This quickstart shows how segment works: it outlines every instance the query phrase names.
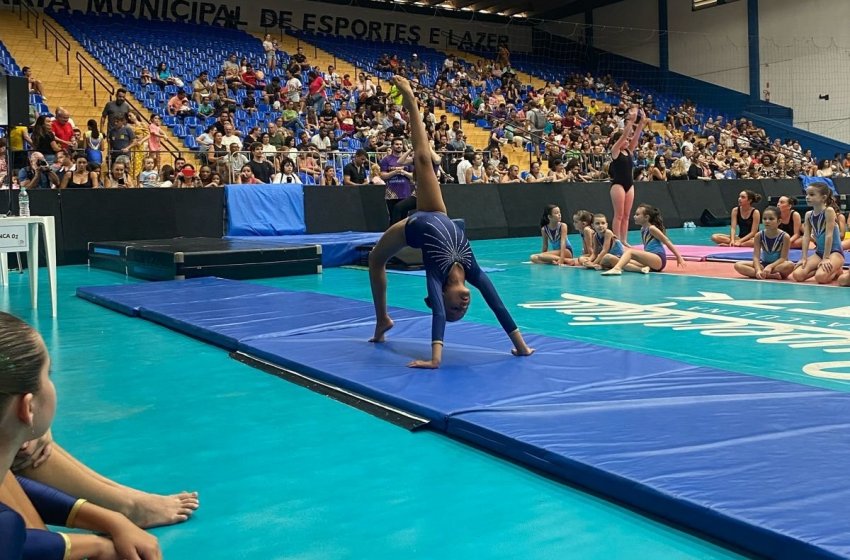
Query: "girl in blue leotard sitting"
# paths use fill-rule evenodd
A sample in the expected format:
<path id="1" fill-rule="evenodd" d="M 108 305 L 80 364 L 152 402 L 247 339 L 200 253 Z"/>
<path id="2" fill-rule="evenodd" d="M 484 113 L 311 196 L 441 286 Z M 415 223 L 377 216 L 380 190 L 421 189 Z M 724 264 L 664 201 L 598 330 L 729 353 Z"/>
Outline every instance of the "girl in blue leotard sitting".
<path id="1" fill-rule="evenodd" d="M 734 264 L 735 270 L 746 277 L 757 279 L 785 279 L 791 274 L 795 265 L 787 259 L 791 243 L 791 235 L 779 229 L 780 221 L 780 211 L 775 206 L 768 206 L 762 214 L 763 230 L 757 233 L 754 242 L 753 258 L 751 262 L 741 261 Z"/>
<path id="2" fill-rule="evenodd" d="M 540 253 L 531 256 L 531 261 L 537 264 L 574 265 L 573 250 L 568 238 L 568 229 L 566 223 L 561 222 L 561 210 L 556 204 L 548 204 L 544 208 L 542 217 L 540 221 L 541 226 L 542 246 Z"/>
<path id="3" fill-rule="evenodd" d="M 405 78 L 396 75 L 391 81 L 401 92 L 404 106 L 409 113 L 417 183 L 417 212 L 390 227 L 383 235 L 369 256 L 370 280 L 376 315 L 376 328 L 371 342 L 383 342 L 387 331 L 392 328 L 393 322 L 388 314 L 386 297 L 387 281 L 385 265 L 390 258 L 406 246 L 421 249 L 427 278 L 428 304 L 432 311 L 432 334 L 431 357 L 427 360 L 415 360 L 407 366 L 421 368 L 439 368 L 442 359 L 443 339 L 446 321 L 457 321 L 465 315 L 470 304 L 470 291 L 464 283 L 468 281 L 479 290 L 513 343 L 513 354 L 519 356 L 526 356 L 532 353 L 489 279 L 478 265 L 463 230 L 448 217 L 437 179 L 432 166 L 432 158 L 427 135 L 411 85 Z"/>
<path id="4" fill-rule="evenodd" d="M 8 504 L 0 503 L 0 560 L 19 560 L 23 558 L 36 558 L 40 560 L 97 558 L 102 559 L 123 558 L 137 560 L 159 560 L 161 554 L 155 537 L 144 532 L 122 515 L 70 496 L 51 487 L 20 477 L 19 482 L 24 494 L 44 523 L 92 530 L 109 536 L 90 534 L 64 534 L 38 529 L 28 529 L 21 515 Z M 16 454 L 23 444 L 46 433 L 54 417 L 56 406 L 56 392 L 49 375 L 50 359 L 41 337 L 26 323 L 6 313 L 0 313 L 0 479 L 8 472 Z"/>
<path id="5" fill-rule="evenodd" d="M 595 214 L 593 217 L 593 253 L 582 262 L 586 267 L 599 270 L 604 268 L 607 269 L 613 268 L 623 254 L 624 248 L 620 241 L 608 226 L 607 217 L 603 214 Z"/>
<path id="6" fill-rule="evenodd" d="M 802 256 L 795 268 L 792 275 L 795 281 L 803 282 L 814 276 L 816 282 L 820 284 L 826 284 L 837 278 L 842 271 L 845 261 L 841 242 L 840 231 L 833 204 L 832 192 L 825 183 L 811 183 L 806 190 L 806 201 L 813 209 L 806 213 L 804 220 L 804 231 L 802 244 L 803 250 Z M 815 255 L 810 255 L 808 249 L 810 240 L 815 241 Z"/>
<path id="7" fill-rule="evenodd" d="M 664 271 L 667 259 L 665 246 L 676 256 L 678 267 L 685 267 L 685 263 L 677 249 L 665 234 L 665 229 L 660 211 L 656 208 L 647 204 L 640 204 L 637 209 L 634 216 L 635 223 L 641 227 L 641 235 L 644 246 L 643 250 L 630 248 L 626 250 L 615 265 L 609 270 L 602 273 L 602 275 L 621 275 L 623 270 L 643 273 Z"/>

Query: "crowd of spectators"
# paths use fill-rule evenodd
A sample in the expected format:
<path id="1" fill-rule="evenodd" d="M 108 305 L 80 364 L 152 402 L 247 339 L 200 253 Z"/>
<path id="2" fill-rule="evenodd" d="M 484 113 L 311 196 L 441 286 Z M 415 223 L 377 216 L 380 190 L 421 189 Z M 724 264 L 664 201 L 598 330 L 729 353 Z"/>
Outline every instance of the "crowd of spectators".
<path id="1" fill-rule="evenodd" d="M 147 123 L 131 108 L 123 88 L 105 105 L 100 122 L 89 120 L 84 129 L 75 125 L 67 110 L 57 106 L 54 115 L 36 115 L 31 128 L 12 128 L 0 150 L 11 149 L 12 182 L 31 188 L 146 187 L 209 187 L 232 183 L 282 183 L 336 185 L 384 184 L 413 179 L 407 132 L 408 117 L 393 86 L 385 91 L 378 77 L 397 72 L 433 85 L 419 87 L 420 98 L 440 180 L 446 183 L 590 182 L 608 180 L 610 137 L 622 127 L 630 106 L 639 105 L 652 120 L 633 156 L 636 181 L 782 178 L 802 175 L 843 176 L 850 174 L 850 153 L 818 161 L 794 139 L 771 139 L 748 119 L 726 120 L 720 116 L 703 119 L 692 102 L 684 102 L 661 113 L 653 97 L 611 77 L 575 74 L 537 88 L 524 84 L 510 66 L 510 54 L 503 45 L 492 62 L 479 59 L 473 65 L 449 54 L 439 69 L 431 69 L 414 54 L 409 61 L 387 53 L 374 62 L 373 73 L 339 74 L 333 66 L 322 69 L 311 63 L 301 47 L 278 67 L 279 51 L 276 43 L 267 35 L 263 42 L 265 69 L 255 68 L 248 60 L 229 55 L 218 68 L 192 77 L 174 76 L 166 63 L 139 72 L 140 84 L 170 92 L 164 108 L 172 123 L 191 129 L 197 148 L 198 168 L 181 158 L 164 162 L 164 126 L 157 114 Z M 246 128 L 242 116 L 258 113 L 261 107 L 273 118 Z M 486 141 L 471 146 L 469 131 L 477 126 L 486 129 Z M 40 83 L 28 72 L 32 93 L 42 94 Z"/>

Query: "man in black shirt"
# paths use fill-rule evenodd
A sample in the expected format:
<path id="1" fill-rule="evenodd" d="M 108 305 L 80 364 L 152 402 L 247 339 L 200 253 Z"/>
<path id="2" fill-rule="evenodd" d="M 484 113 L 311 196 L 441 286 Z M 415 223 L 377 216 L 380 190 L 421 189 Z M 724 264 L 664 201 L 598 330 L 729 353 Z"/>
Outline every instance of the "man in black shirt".
<path id="1" fill-rule="evenodd" d="M 345 166 L 343 170 L 343 185 L 348 186 L 363 185 L 367 184 L 367 152 L 363 149 L 358 149 L 352 161 Z"/>
<path id="2" fill-rule="evenodd" d="M 298 64 L 298 74 L 305 72 L 310 69 L 307 63 L 307 59 L 303 52 L 303 47 L 299 46 L 295 55 L 292 56 L 290 60 L 290 69 L 294 66 L 293 62 Z"/>
<path id="3" fill-rule="evenodd" d="M 263 183 L 270 183 L 274 170 L 272 164 L 266 160 L 263 151 L 263 144 L 256 142 L 251 145 L 252 159 L 247 165 L 250 167 L 253 175 L 256 179 Z"/>

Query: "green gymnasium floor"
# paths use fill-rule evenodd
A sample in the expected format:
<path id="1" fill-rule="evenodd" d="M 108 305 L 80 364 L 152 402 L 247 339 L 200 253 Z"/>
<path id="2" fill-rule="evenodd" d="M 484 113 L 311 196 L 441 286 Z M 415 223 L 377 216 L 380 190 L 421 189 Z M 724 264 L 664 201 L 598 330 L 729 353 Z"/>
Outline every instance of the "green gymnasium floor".
<path id="1" fill-rule="evenodd" d="M 31 321 L 43 334 L 51 350 L 60 404 L 54 431 L 57 440 L 88 465 L 124 483 L 156 492 L 199 490 L 203 505 L 194 518 L 183 525 L 155 530 L 169 559 L 387 559 L 391 558 L 462 559 L 700 559 L 741 557 L 716 545 L 437 434 L 408 431 L 234 361 L 223 351 L 142 320 L 126 317 L 73 297 L 76 287 L 127 282 L 121 275 L 76 266 L 59 268 L 59 319 L 50 319 L 46 283 L 42 283 L 40 312 L 30 312 L 26 275 L 11 274 L 11 287 L 2 291 L 2 308 Z M 507 269 L 490 275 L 521 327 L 528 332 L 592 341 L 754 375 L 767 376 L 844 391 L 849 384 L 839 374 L 850 369 L 845 353 L 850 351 L 850 305 L 843 289 L 659 274 L 604 278 L 592 271 L 522 264 L 538 245 L 537 239 L 476 241 L 473 245 L 481 265 Z M 323 275 L 263 280 L 266 285 L 370 299 L 367 274 L 359 269 L 327 269 Z M 424 310 L 422 277 L 391 274 L 389 304 Z M 466 320 L 495 324 L 495 319 L 480 301 L 472 306 Z M 672 231 L 674 241 L 693 244 L 706 238 L 706 230 Z"/>

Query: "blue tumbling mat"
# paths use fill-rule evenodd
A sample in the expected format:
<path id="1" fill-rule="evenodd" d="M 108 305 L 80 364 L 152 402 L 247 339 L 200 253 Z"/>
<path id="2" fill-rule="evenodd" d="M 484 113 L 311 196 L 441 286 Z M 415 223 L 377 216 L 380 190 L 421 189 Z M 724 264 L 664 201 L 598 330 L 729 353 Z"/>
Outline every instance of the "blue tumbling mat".
<path id="1" fill-rule="evenodd" d="M 526 338 L 538 352 L 527 358 L 512 357 L 508 338 L 499 328 L 466 322 L 448 324 L 443 368 L 431 371 L 408 369 L 405 363 L 430 353 L 430 315 L 408 310 L 391 310 L 396 323 L 385 344 L 367 343 L 374 329 L 371 303 L 307 292 L 290 292 L 241 282 L 207 279 L 79 289 L 80 296 L 117 310 L 135 310 L 137 314 L 185 333 L 298 372 L 428 419 L 430 428 L 487 449 L 769 558 L 844 558 L 850 556 L 850 535 L 845 526 L 850 479 L 845 468 L 850 462 L 850 422 L 845 420 L 850 394 L 693 365 L 642 353 L 570 340 L 531 335 Z"/>
<path id="2" fill-rule="evenodd" d="M 382 234 L 371 232 L 354 232 L 348 231 L 325 234 L 315 234 L 293 235 L 260 237 L 254 236 L 234 235 L 226 236 L 225 239 L 242 239 L 261 243 L 267 241 L 274 244 L 287 243 L 297 245 L 322 245 L 322 267 L 334 267 L 358 263 L 362 256 L 357 247 L 376 243 Z"/>
<path id="3" fill-rule="evenodd" d="M 256 185 L 225 185 L 225 197 L 227 213 L 227 234 L 233 236 L 277 236 L 291 234 L 303 234 L 306 230 L 304 215 L 304 202 L 303 187 L 299 185 L 273 184 L 260 184 Z"/>
<path id="4" fill-rule="evenodd" d="M 712 253 L 706 257 L 706 261 L 727 262 L 752 261 L 753 257 L 753 251 L 743 252 L 738 252 L 725 252 Z M 798 262 L 802 255 L 802 251 L 798 249 L 790 249 L 788 259 L 793 262 Z M 844 252 L 845 262 L 845 266 L 850 266 L 850 254 Z"/>

